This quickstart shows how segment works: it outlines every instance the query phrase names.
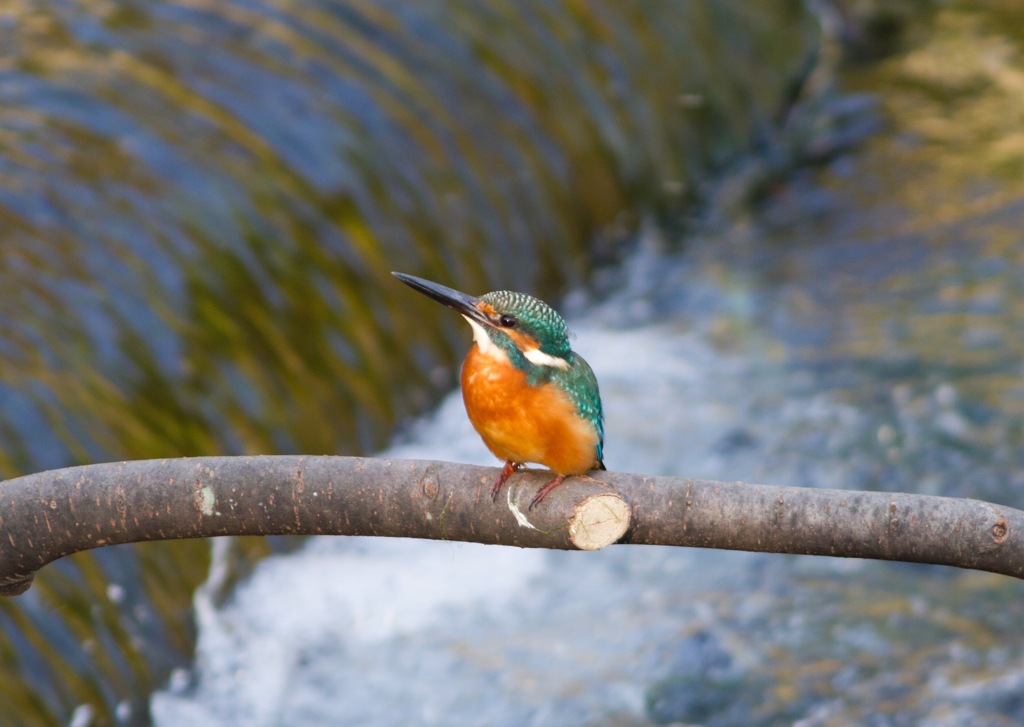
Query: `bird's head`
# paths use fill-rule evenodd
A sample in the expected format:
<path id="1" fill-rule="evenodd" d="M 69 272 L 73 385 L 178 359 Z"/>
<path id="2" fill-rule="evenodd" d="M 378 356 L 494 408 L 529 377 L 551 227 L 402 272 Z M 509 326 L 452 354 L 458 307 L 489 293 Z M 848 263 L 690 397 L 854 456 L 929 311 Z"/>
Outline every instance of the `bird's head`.
<path id="1" fill-rule="evenodd" d="M 502 352 L 514 360 L 520 356 L 535 365 L 561 369 L 569 368 L 573 356 L 569 342 L 566 324 L 560 315 L 543 301 L 523 293 L 508 291 L 495 291 L 477 298 L 422 278 L 395 272 L 395 277 L 418 291 L 463 315 L 473 328 L 476 344 L 485 352 Z"/>

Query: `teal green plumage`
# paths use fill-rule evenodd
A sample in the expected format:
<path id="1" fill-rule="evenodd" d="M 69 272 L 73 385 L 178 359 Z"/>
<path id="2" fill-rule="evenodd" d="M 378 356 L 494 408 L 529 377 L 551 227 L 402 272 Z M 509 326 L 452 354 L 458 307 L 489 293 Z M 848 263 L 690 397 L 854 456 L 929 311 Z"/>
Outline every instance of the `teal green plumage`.
<path id="1" fill-rule="evenodd" d="M 571 353 L 570 369 L 553 378 L 553 382 L 568 393 L 576 407 L 579 415 L 591 423 L 597 430 L 599 435 L 596 450 L 596 460 L 600 469 L 604 469 L 603 456 L 604 433 L 603 410 L 596 377 L 588 363 L 579 354 Z"/>

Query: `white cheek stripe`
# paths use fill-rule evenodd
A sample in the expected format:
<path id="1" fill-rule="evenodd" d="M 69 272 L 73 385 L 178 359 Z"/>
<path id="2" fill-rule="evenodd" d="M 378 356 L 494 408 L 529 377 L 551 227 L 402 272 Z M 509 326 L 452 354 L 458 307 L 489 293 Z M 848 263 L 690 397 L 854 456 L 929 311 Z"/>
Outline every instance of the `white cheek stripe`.
<path id="1" fill-rule="evenodd" d="M 472 327 L 474 340 L 479 347 L 482 354 L 507 361 L 507 355 L 497 346 L 492 341 L 483 326 L 466 316 L 463 316 Z M 539 349 L 523 350 L 523 356 L 533 364 L 567 370 L 570 366 L 569 362 L 564 359 L 547 354 Z"/>
<path id="2" fill-rule="evenodd" d="M 531 349 L 523 352 L 525 358 L 536 365 L 546 366 L 566 370 L 570 367 L 569 362 L 564 359 L 547 354 L 539 349 Z"/>

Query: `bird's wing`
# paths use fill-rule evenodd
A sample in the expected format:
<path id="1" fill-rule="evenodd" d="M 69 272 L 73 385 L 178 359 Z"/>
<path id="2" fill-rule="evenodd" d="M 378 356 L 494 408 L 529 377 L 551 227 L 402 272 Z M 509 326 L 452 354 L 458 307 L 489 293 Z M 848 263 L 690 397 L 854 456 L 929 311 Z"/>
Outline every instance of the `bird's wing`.
<path id="1" fill-rule="evenodd" d="M 565 379 L 566 390 L 572 399 L 582 417 L 589 421 L 596 429 L 598 433 L 598 441 L 596 455 L 596 462 L 603 470 L 604 420 L 603 411 L 597 379 L 592 369 L 582 356 L 574 354 L 572 363 Z"/>

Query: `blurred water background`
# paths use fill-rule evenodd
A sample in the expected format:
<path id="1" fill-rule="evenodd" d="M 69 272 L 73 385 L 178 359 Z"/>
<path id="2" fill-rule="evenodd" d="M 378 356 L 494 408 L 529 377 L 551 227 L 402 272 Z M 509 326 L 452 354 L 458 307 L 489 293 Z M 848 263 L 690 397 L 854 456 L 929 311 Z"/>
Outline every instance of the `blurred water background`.
<path id="1" fill-rule="evenodd" d="M 371 453 L 393 441 L 392 454 L 489 462 L 453 396 L 418 420 L 450 387 L 469 336 L 457 316 L 411 296 L 387 274 L 399 268 L 477 293 L 511 286 L 558 302 L 603 383 L 610 469 L 814 486 L 900 490 L 977 497 L 1024 507 L 1024 361 L 1019 325 L 1024 312 L 1022 34 L 1012 2 L 843 4 L 785 2 L 460 3 L 106 2 L 12 4 L 0 11 L 1 466 L 4 476 L 88 461 L 224 453 Z M 0 724 L 419 724 L 994 724 L 1024 721 L 1024 609 L 1019 585 L 995 576 L 916 566 L 630 547 L 593 554 L 541 553 L 451 545 L 322 538 L 299 547 L 292 541 L 217 540 L 210 579 L 207 542 L 102 549 L 48 566 L 27 595 L 0 603 Z M 842 71 L 839 97 L 821 19 L 857 61 Z M 883 125 L 855 154 L 835 155 L 848 140 Z"/>

